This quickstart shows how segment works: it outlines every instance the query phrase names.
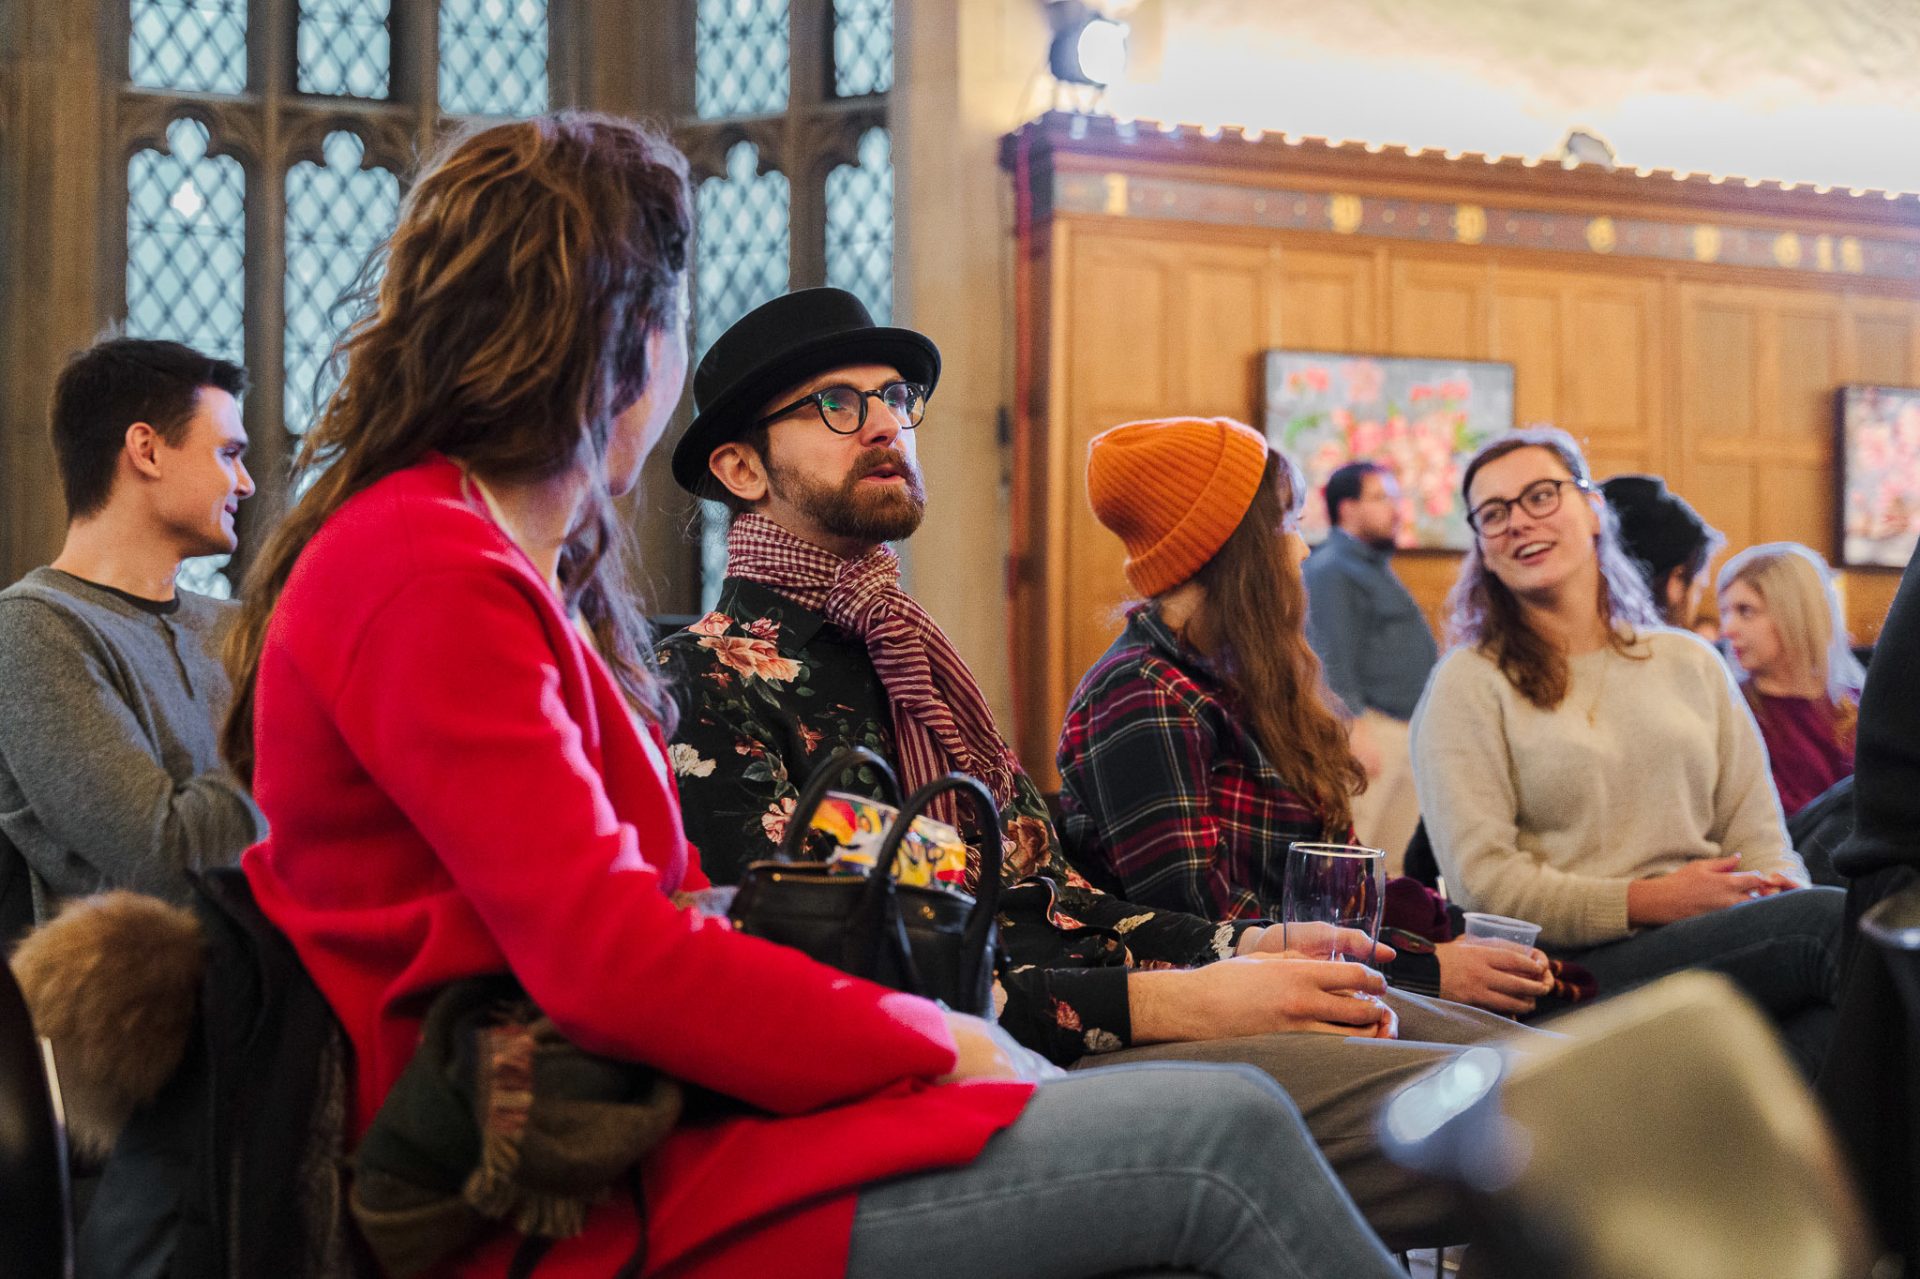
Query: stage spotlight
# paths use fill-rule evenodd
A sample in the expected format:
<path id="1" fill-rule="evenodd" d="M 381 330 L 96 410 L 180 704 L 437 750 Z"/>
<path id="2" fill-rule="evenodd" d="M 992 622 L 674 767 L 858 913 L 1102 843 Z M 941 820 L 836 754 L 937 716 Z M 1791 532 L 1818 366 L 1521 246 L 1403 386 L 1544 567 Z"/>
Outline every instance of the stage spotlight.
<path id="1" fill-rule="evenodd" d="M 1056 0 L 1048 6 L 1049 17 L 1054 30 L 1049 57 L 1051 72 L 1060 82 L 1106 87 L 1118 81 L 1125 72 L 1129 29 L 1126 24 L 1108 18 L 1091 9 L 1081 0 Z"/>

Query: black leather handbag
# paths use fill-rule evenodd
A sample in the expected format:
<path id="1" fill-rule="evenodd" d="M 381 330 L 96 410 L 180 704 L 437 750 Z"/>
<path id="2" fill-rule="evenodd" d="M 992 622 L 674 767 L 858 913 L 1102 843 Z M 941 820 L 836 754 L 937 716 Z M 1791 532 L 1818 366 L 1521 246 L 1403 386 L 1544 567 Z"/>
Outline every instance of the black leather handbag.
<path id="1" fill-rule="evenodd" d="M 853 975 L 941 1002 L 955 1011 L 991 1018 L 995 920 L 1003 855 L 999 814 L 990 792 L 974 778 L 953 772 L 926 784 L 901 803 L 897 778 L 881 757 L 863 747 L 848 747 L 837 752 L 811 776 L 789 819 L 786 836 L 776 858 L 749 863 L 729 913 L 739 931 L 788 945 Z M 983 830 L 977 898 L 947 886 L 899 885 L 894 876 L 895 857 L 912 823 L 941 794 L 955 790 L 972 798 Z M 900 811 L 880 844 L 874 866 L 865 875 L 832 868 L 824 861 L 800 859 L 814 811 L 841 776 L 864 763 L 882 778 L 883 799 Z"/>

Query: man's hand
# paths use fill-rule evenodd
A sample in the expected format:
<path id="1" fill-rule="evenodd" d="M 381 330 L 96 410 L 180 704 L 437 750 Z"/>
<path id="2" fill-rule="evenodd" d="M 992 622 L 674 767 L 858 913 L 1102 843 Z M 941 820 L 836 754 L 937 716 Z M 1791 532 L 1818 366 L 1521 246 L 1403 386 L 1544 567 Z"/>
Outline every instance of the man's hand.
<path id="1" fill-rule="evenodd" d="M 1311 960 L 1262 952 L 1189 970 L 1137 971 L 1128 976 L 1133 1037 L 1136 1043 L 1226 1038 L 1278 1032 L 1304 1032 L 1351 1036 L 1390 1038 L 1397 1036 L 1397 1018 L 1381 998 L 1387 988 L 1380 974 L 1361 964 Z"/>
<path id="2" fill-rule="evenodd" d="M 1444 998 L 1516 1017 L 1533 1012 L 1537 1000 L 1552 990 L 1545 954 L 1538 950 L 1455 941 L 1438 944 L 1434 950 L 1440 966 L 1440 994 Z"/>
<path id="3" fill-rule="evenodd" d="M 1772 895 L 1796 884 L 1783 875 L 1739 872 L 1740 855 L 1733 855 L 1693 861 L 1666 875 L 1635 881 L 1628 886 L 1628 923 L 1635 926 L 1668 924 L 1691 918 L 1746 901 L 1757 895 Z"/>

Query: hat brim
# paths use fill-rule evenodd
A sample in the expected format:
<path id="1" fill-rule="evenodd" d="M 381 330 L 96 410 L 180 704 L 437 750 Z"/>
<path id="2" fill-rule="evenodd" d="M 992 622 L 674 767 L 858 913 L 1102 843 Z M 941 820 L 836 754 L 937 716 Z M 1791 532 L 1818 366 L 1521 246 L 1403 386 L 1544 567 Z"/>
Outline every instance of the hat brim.
<path id="1" fill-rule="evenodd" d="M 830 333 L 788 349 L 779 359 L 754 370 L 734 383 L 697 414 L 674 448 L 671 463 L 673 477 L 682 488 L 701 498 L 718 500 L 722 491 L 707 465 L 714 449 L 742 435 L 775 395 L 832 368 L 865 363 L 892 365 L 905 378 L 925 385 L 930 395 L 938 380 L 941 364 L 938 348 L 919 332 L 899 328 L 877 327 L 850 332 Z"/>

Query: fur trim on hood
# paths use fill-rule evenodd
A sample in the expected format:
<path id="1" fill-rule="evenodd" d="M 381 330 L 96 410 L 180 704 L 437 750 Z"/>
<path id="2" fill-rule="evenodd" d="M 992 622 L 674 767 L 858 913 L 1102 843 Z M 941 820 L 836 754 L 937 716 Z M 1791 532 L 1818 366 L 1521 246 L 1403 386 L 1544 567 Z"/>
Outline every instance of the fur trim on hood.
<path id="1" fill-rule="evenodd" d="M 147 895 L 118 891 L 73 900 L 21 942 L 10 961 L 40 1035 L 51 1040 L 74 1153 L 89 1161 L 105 1160 L 131 1113 L 155 1098 L 179 1068 L 194 1028 L 207 948 L 200 923 L 192 912 Z"/>

